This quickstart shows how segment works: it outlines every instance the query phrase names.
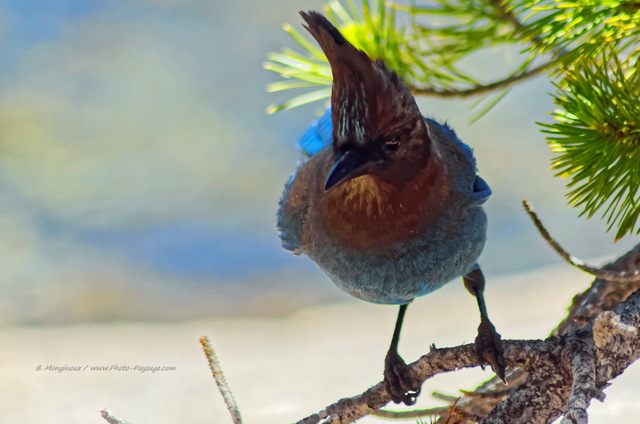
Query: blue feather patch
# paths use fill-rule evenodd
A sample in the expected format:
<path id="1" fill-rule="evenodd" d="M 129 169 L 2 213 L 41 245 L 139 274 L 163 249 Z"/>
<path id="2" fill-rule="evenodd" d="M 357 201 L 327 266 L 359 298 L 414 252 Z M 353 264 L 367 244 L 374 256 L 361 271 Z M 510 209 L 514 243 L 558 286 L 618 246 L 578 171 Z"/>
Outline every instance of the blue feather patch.
<path id="1" fill-rule="evenodd" d="M 313 121 L 309 128 L 298 141 L 298 147 L 311 157 L 326 147 L 332 144 L 333 139 L 332 134 L 332 129 L 331 108 L 328 108 L 324 114 L 319 118 Z"/>

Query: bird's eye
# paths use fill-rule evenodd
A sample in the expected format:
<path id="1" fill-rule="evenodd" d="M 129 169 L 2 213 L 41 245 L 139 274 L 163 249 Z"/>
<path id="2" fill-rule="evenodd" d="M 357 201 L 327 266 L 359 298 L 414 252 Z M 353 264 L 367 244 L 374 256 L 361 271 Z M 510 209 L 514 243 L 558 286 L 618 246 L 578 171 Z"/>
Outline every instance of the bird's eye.
<path id="1" fill-rule="evenodd" d="M 391 140 L 393 141 L 389 141 L 385 142 L 384 147 L 385 151 L 389 152 L 393 152 L 397 150 L 399 146 L 399 142 L 395 140 Z"/>

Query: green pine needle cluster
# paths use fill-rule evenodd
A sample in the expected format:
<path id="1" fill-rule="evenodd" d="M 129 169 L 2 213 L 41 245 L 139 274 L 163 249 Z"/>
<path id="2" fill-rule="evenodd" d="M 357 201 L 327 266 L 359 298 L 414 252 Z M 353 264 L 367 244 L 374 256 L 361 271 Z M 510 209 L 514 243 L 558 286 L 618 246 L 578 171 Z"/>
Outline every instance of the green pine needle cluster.
<path id="1" fill-rule="evenodd" d="M 374 1 L 371 5 L 365 0 L 359 8 L 353 0 L 346 0 L 346 9 L 339 1 L 335 0 L 327 4 L 325 11 L 328 17 L 341 31 L 346 38 L 357 47 L 367 52 L 371 57 L 384 59 L 385 63 L 407 81 L 415 80 L 421 68 L 420 58 L 413 55 L 409 47 L 411 43 L 405 30 L 395 22 L 395 11 L 385 6 L 384 1 Z M 295 88 L 314 88 L 313 90 L 295 97 L 282 103 L 269 106 L 268 113 L 291 108 L 330 97 L 331 91 L 332 76 L 330 66 L 322 52 L 309 37 L 287 23 L 283 28 L 289 33 L 305 52 L 300 53 L 288 48 L 279 53 L 270 53 L 264 65 L 266 69 L 277 72 L 286 80 L 269 84 L 266 91 L 272 92 Z"/>
<path id="2" fill-rule="evenodd" d="M 345 6 L 337 0 L 331 0 L 325 8 L 325 13 L 352 43 L 373 57 L 382 59 L 403 78 L 415 95 L 446 97 L 481 97 L 477 118 L 485 113 L 506 94 L 512 85 L 543 73 L 555 79 L 556 91 L 552 96 L 558 108 L 553 114 L 555 122 L 542 125 L 553 153 L 552 166 L 559 177 L 567 179 L 569 204 L 582 209 L 581 215 L 591 217 L 600 212 L 615 233 L 616 240 L 628 234 L 640 233 L 640 1 L 598 0 L 432 0 L 421 6 L 399 4 L 382 0 L 344 0 Z M 269 113 L 330 97 L 331 70 L 322 52 L 310 38 L 287 24 L 286 28 L 304 53 L 289 49 L 269 55 L 265 68 L 279 73 L 285 79 L 267 86 L 269 91 L 292 89 L 308 90 L 287 101 L 270 107 Z M 472 55 L 506 47 L 515 48 L 518 53 L 510 64 L 503 65 L 504 74 L 490 80 L 479 77 L 469 65 Z"/>
<path id="3" fill-rule="evenodd" d="M 565 56 L 564 63 L 570 63 L 577 58 L 589 56 L 594 57 L 606 47 L 624 40 L 627 44 L 636 42 L 640 33 L 640 28 L 637 24 L 640 17 L 640 2 L 601 0 L 562 1 L 557 0 L 516 1 L 513 7 L 523 13 L 530 12 L 530 16 L 523 27 L 523 34 L 540 41 L 530 48 L 539 54 L 548 53 L 561 53 Z M 558 68 L 556 72 L 561 72 L 563 68 Z"/>
<path id="4" fill-rule="evenodd" d="M 634 62 L 635 66 L 622 63 L 613 51 L 603 52 L 601 63 L 594 64 L 591 60 L 578 62 L 557 85 L 554 102 L 561 108 L 553 113 L 556 119 L 554 124 L 542 124 L 545 128 L 552 151 L 557 154 L 553 159 L 553 169 L 558 171 L 557 175 L 570 180 L 567 185 L 571 190 L 567 195 L 571 204 L 582 208 L 582 214 L 591 217 L 601 209 L 610 229 L 617 228 L 615 239 L 619 239 L 628 233 L 639 233 L 638 222 L 640 211 L 640 78 L 637 58 L 626 60 Z"/>

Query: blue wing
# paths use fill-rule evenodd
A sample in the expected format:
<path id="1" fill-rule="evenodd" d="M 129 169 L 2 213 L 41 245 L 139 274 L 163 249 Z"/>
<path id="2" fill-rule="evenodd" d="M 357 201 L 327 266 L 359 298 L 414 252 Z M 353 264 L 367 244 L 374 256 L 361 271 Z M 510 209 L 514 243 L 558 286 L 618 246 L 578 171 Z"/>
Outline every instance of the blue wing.
<path id="1" fill-rule="evenodd" d="M 331 108 L 328 108 L 321 117 L 313 121 L 309 128 L 298 141 L 298 146 L 308 155 L 313 156 L 324 148 L 332 144 L 332 131 Z"/>

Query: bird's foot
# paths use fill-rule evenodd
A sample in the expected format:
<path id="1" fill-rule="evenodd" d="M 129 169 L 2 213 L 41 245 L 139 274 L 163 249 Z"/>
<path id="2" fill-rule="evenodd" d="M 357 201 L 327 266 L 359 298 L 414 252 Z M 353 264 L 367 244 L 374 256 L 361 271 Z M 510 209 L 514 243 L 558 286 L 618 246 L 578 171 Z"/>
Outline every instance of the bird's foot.
<path id="1" fill-rule="evenodd" d="M 502 344 L 500 334 L 497 333 L 494 326 L 486 317 L 482 317 L 480 325 L 478 328 L 478 334 L 475 341 L 476 349 L 478 356 L 489 364 L 498 377 L 506 384 L 506 380 L 505 376 L 506 370 Z"/>
<path id="2" fill-rule="evenodd" d="M 411 376 L 410 368 L 399 355 L 395 350 L 389 350 L 385 359 L 384 382 L 385 386 L 391 397 L 394 403 L 398 403 L 402 402 L 408 406 L 415 404 L 421 390 L 421 382 Z"/>

